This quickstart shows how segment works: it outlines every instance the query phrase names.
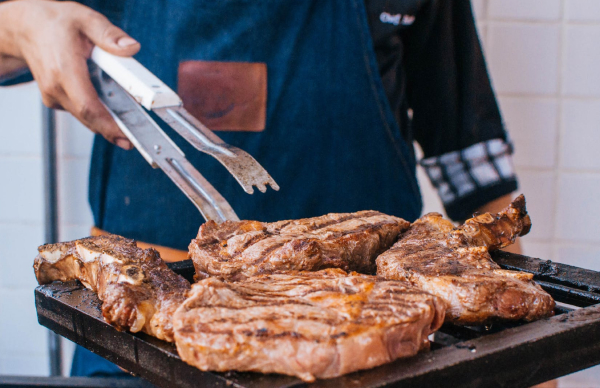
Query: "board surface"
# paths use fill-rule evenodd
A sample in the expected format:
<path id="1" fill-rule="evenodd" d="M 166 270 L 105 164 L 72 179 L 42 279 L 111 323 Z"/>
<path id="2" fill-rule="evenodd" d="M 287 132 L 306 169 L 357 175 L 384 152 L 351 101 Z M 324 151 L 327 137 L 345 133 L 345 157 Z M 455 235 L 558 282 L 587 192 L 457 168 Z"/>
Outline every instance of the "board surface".
<path id="1" fill-rule="evenodd" d="M 416 387 L 526 387 L 600 363 L 600 288 L 600 273 L 523 256 L 499 252 L 494 258 L 502 267 L 534 273 L 536 279 L 557 301 L 572 304 L 571 308 L 557 307 L 556 316 L 529 323 L 495 324 L 483 327 L 458 327 L 446 324 L 436 335 L 431 350 L 410 358 L 399 360 L 379 367 L 309 384 L 290 376 L 232 372 L 228 373 L 203 372 L 186 364 L 179 358 L 174 345 L 141 333 L 120 332 L 103 320 L 97 296 L 76 281 L 65 283 L 57 282 L 35 288 L 35 297 L 39 323 L 160 387 L 216 387 L 281 388 L 304 386 L 350 388 L 396 386 L 405 388 Z M 172 269 L 189 279 L 194 273 L 190 262 L 171 264 Z"/>

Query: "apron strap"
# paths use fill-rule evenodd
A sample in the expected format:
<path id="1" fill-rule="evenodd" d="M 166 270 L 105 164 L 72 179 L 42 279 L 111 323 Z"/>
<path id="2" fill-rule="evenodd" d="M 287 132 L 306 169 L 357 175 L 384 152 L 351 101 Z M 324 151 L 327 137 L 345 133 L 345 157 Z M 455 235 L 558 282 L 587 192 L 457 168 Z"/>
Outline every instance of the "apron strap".
<path id="1" fill-rule="evenodd" d="M 163 261 L 168 262 L 176 262 L 186 260 L 188 259 L 188 252 L 158 245 L 146 243 L 144 242 L 136 241 L 138 247 L 144 249 L 152 248 L 158 251 Z M 96 227 L 92 227 L 91 232 L 91 236 L 101 236 L 108 235 L 111 234 L 101 229 Z"/>

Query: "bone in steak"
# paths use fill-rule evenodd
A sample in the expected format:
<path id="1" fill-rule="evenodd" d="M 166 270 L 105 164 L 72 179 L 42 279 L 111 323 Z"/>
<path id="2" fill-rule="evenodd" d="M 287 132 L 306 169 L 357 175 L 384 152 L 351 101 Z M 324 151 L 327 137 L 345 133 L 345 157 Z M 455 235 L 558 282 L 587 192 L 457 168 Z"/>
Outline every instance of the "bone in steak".
<path id="1" fill-rule="evenodd" d="M 306 381 L 312 381 L 316 378 L 330 378 L 354 371 L 374 367 L 401 357 L 411 356 L 429 345 L 428 335 L 438 329 L 444 319 L 445 304 L 441 299 L 416 289 L 403 282 L 382 280 L 375 277 L 354 273 L 348 274 L 338 269 L 327 269 L 315 272 L 261 275 L 238 282 L 225 282 L 215 278 L 204 279 L 193 285 L 189 297 L 175 313 L 174 321 L 176 345 L 181 358 L 188 363 L 202 370 L 223 371 L 233 370 L 294 375 Z"/>
<path id="2" fill-rule="evenodd" d="M 461 226 L 456 228 L 438 213 L 430 213 L 417 220 L 392 248 L 377 258 L 377 274 L 388 279 L 405 280 L 423 290 L 443 298 L 448 305 L 446 321 L 458 324 L 480 324 L 496 320 L 534 320 L 552 315 L 555 304 L 551 296 L 532 280 L 533 275 L 523 272 L 503 270 L 492 260 L 488 251 L 502 248 L 514 242 L 517 236 L 526 234 L 532 225 L 525 207 L 525 198 L 521 195 L 508 207 L 496 215 L 486 213 L 468 220 Z"/>
<path id="3" fill-rule="evenodd" d="M 57 280 L 63 281 L 78 280 L 96 293 L 102 302 L 102 313 L 107 322 L 119 329 L 134 332 L 143 331 L 160 339 L 173 342 L 172 316 L 175 310 L 185 299 L 185 293 L 190 287 L 189 282 L 169 269 L 154 249 L 142 249 L 137 247 L 135 241 L 114 235 L 85 238 L 70 242 L 44 245 L 38 248 L 39 254 L 34 261 L 34 269 L 39 284 L 45 284 Z"/>
<path id="4" fill-rule="evenodd" d="M 228 280 L 239 280 L 250 276 L 294 270 L 317 270 L 325 268 L 338 268 L 368 273 L 375 273 L 375 258 L 394 243 L 401 232 L 407 229 L 410 224 L 405 220 L 373 211 L 363 211 L 354 213 L 327 214 L 321 217 L 265 223 L 254 221 L 225 222 L 221 224 L 209 221 L 201 226 L 197 238 L 192 241 L 189 247 L 189 254 L 194 263 L 197 278 L 216 276 Z"/>

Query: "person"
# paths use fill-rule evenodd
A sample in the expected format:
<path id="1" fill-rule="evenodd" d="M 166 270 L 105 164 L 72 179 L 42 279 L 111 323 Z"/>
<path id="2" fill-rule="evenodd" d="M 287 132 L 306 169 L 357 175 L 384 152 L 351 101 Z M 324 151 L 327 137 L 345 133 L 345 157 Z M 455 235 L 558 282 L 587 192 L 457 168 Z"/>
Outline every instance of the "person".
<path id="1" fill-rule="evenodd" d="M 101 104 L 89 79 L 87 60 L 94 45 L 118 56 L 133 56 L 181 95 L 187 108 L 227 142 L 250 153 L 269 171 L 282 189 L 248 196 L 217 161 L 195 150 L 166 126 L 162 126 L 206 178 L 228 200 L 241 219 L 269 221 L 317 216 L 327 213 L 373 209 L 412 220 L 420 216 L 422 205 L 416 174 L 415 140 L 423 148 L 424 158 L 420 161 L 439 193 L 449 217 L 459 221 L 477 211 L 496 211 L 508 204 L 518 184 L 511 161 L 512 145 L 504 128 L 486 68 L 469 0 L 377 0 L 231 1 L 173 0 L 158 2 L 139 0 L 85 0 L 79 3 L 44 0 L 19 0 L 0 3 L 0 77 L 5 86 L 35 78 L 46 106 L 68 111 L 96 134 L 91 161 L 89 197 L 96 228 L 161 246 L 185 250 L 203 220 L 196 209 L 162 172 L 152 169 L 126 138 Z M 76 375 L 111 375 L 119 370 L 78 348 L 72 373 Z"/>

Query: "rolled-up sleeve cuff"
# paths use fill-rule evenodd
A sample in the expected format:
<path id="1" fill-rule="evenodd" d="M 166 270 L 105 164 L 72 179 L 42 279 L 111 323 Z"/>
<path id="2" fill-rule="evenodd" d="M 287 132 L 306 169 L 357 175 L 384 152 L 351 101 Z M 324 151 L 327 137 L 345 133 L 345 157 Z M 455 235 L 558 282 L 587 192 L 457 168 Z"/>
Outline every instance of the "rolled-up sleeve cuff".
<path id="1" fill-rule="evenodd" d="M 517 180 L 512 160 L 512 145 L 501 139 L 493 139 L 475 144 L 465 149 L 451 152 L 438 156 L 423 159 L 419 162 L 424 168 L 432 183 L 437 190 L 449 217 L 455 220 L 463 220 L 472 216 L 475 210 L 493 200 L 517 190 Z"/>

